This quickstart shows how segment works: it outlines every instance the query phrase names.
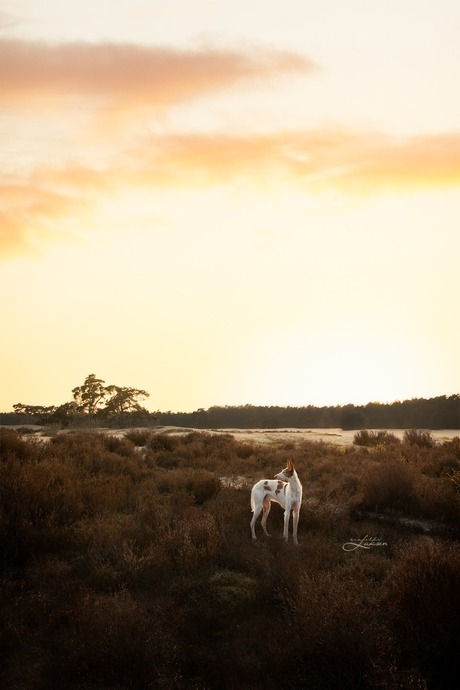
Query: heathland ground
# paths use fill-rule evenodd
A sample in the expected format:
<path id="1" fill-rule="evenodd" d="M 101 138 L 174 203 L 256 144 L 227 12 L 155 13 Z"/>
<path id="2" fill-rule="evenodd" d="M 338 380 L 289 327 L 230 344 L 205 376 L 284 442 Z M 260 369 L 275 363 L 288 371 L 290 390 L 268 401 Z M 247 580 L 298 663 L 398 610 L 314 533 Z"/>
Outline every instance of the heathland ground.
<path id="1" fill-rule="evenodd" d="M 457 648 L 460 631 L 460 439 L 452 434 L 411 431 L 400 434 L 365 430 L 355 433 L 351 442 L 337 444 L 339 430 L 329 429 L 326 439 L 305 430 L 269 430 L 238 433 L 161 429 L 48 432 L 47 439 L 25 430 L 0 429 L 0 539 L 2 552 L 0 614 L 0 686 L 20 690 L 104 690 L 153 688 L 203 690 L 239 690 L 321 688 L 455 688 L 460 676 Z M 282 541 L 282 511 L 275 505 L 268 520 L 272 537 L 251 541 L 249 498 L 251 483 L 278 471 L 292 459 L 304 487 L 298 547 Z"/>

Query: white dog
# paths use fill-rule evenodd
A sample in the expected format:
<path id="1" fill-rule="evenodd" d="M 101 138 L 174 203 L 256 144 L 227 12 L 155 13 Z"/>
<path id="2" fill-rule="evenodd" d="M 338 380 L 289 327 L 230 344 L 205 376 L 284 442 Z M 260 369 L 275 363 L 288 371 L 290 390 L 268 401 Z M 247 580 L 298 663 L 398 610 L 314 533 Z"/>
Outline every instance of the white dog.
<path id="1" fill-rule="evenodd" d="M 297 474 L 290 459 L 286 468 L 276 475 L 274 480 L 260 480 L 253 487 L 251 493 L 251 508 L 253 512 L 251 527 L 252 539 L 256 540 L 255 524 L 260 512 L 263 511 L 261 523 L 265 534 L 269 537 L 266 527 L 266 523 L 271 507 L 272 502 L 278 503 L 284 510 L 284 540 L 288 540 L 289 523 L 291 511 L 293 512 L 293 535 L 294 543 L 298 545 L 297 534 L 299 516 L 302 500 L 302 487 Z"/>

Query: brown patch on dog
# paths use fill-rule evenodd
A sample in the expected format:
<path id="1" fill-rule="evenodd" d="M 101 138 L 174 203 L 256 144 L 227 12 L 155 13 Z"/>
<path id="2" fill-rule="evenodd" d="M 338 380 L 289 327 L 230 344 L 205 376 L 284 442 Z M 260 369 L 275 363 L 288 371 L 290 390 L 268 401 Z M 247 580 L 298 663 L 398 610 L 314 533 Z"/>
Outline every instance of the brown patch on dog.
<path id="1" fill-rule="evenodd" d="M 284 489 L 285 491 L 286 485 L 286 484 L 280 480 L 278 480 L 277 487 L 275 491 L 275 494 L 277 495 Z"/>

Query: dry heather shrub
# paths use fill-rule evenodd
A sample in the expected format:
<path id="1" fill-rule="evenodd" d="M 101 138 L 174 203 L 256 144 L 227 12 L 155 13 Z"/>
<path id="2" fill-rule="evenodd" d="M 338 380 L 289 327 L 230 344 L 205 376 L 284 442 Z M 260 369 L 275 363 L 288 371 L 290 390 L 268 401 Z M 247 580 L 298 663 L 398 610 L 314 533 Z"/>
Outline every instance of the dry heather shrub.
<path id="1" fill-rule="evenodd" d="M 457 493 L 460 493 L 460 470 L 452 472 L 452 473 L 450 478 Z"/>
<path id="2" fill-rule="evenodd" d="M 68 539 L 68 528 L 81 518 L 85 511 L 85 504 L 75 472 L 68 470 L 58 463 L 48 460 L 37 463 L 23 464 L 16 459 L 0 464 L 0 543 L 3 547 L 5 562 L 21 562 L 33 555 L 64 547 Z"/>
<path id="3" fill-rule="evenodd" d="M 202 567 L 207 567 L 210 561 L 218 550 L 220 538 L 215 521 L 211 514 L 201 514 L 197 512 L 187 515 L 185 519 L 181 519 L 176 522 L 165 545 L 171 559 L 178 571 L 185 574 Z"/>
<path id="4" fill-rule="evenodd" d="M 332 572 L 303 576 L 296 591 L 287 594 L 285 600 L 286 609 L 290 622 L 290 632 L 285 653 L 291 660 L 290 669 L 297 677 L 293 687 L 324 688 L 375 688 L 375 676 L 382 663 L 384 655 L 388 652 L 384 637 L 374 614 L 374 590 L 370 583 L 351 579 L 339 568 Z"/>
<path id="5" fill-rule="evenodd" d="M 420 513 L 423 517 L 443 522 L 444 521 L 454 524 L 460 522 L 460 501 L 455 491 L 455 487 L 450 477 L 431 478 L 427 476 L 421 475 L 418 481 L 419 507 Z"/>
<path id="6" fill-rule="evenodd" d="M 144 447 L 148 444 L 150 440 L 153 435 L 151 431 L 144 429 L 131 429 L 125 433 L 125 438 L 133 443 L 137 447 Z"/>
<path id="7" fill-rule="evenodd" d="M 131 458 L 135 456 L 135 446 L 133 442 L 125 437 L 120 437 L 109 434 L 110 435 L 103 435 L 101 439 L 103 447 L 107 450 L 123 457 Z"/>
<path id="8" fill-rule="evenodd" d="M 172 454 L 169 457 L 162 454 L 157 461 L 159 465 L 166 468 L 177 467 L 191 467 L 198 468 L 205 467 L 209 469 L 214 470 L 216 466 L 215 458 L 216 454 L 216 449 L 220 447 L 220 439 L 218 436 L 214 441 L 214 435 L 202 432 L 192 432 L 174 439 L 174 445 L 169 447 L 168 446 L 172 439 L 168 435 L 162 442 L 164 446 L 163 450 L 168 451 Z"/>
<path id="9" fill-rule="evenodd" d="M 392 445 L 399 444 L 400 440 L 392 433 L 385 431 L 379 431 L 359 430 L 354 436 L 353 443 L 360 446 L 365 446 Z"/>
<path id="10" fill-rule="evenodd" d="M 234 444 L 234 451 L 237 457 L 247 461 L 252 455 L 256 455 L 258 450 L 254 443 L 237 441 L 235 439 Z"/>
<path id="11" fill-rule="evenodd" d="M 183 490 L 191 494 L 196 504 L 200 505 L 214 496 L 221 490 L 221 482 L 213 473 L 200 469 L 196 470 L 192 469 L 174 469 L 164 473 L 157 473 L 155 476 L 155 484 L 159 491 L 163 493 L 171 493 Z"/>
<path id="12" fill-rule="evenodd" d="M 28 462 L 35 458 L 36 445 L 29 440 L 23 440 L 17 432 L 13 430 L 0 428 L 0 462 L 4 462 L 9 458 L 14 458 L 22 462 Z"/>
<path id="13" fill-rule="evenodd" d="M 410 445 L 415 445 L 421 448 L 432 448 L 435 444 L 432 434 L 428 431 L 424 431 L 415 429 L 409 429 L 404 432 L 403 439 L 403 443 Z"/>
<path id="14" fill-rule="evenodd" d="M 388 575 L 382 600 L 383 610 L 388 611 L 390 624 L 395 634 L 402 653 L 402 661 L 406 666 L 420 669 L 425 676 L 429 688 L 457 688 L 460 675 L 460 657 L 458 653 L 458 644 L 460 637 L 460 544 L 450 543 L 421 538 L 416 543 L 402 551 L 398 560 Z"/>
<path id="15" fill-rule="evenodd" d="M 213 561 L 220 547 L 221 537 L 213 516 L 192 505 L 190 500 L 184 500 L 180 506 L 164 503 L 150 495 L 136 514 L 110 514 L 86 520 L 77 526 L 77 540 L 79 551 L 85 555 L 74 562 L 76 570 L 84 581 L 98 590 L 112 592 L 124 587 L 131 591 L 160 591 L 180 575 L 191 575 L 193 571 L 208 567 Z"/>
<path id="16" fill-rule="evenodd" d="M 25 570 L 16 570 L 13 578 L 6 578 L 2 583 L 2 593 L 6 598 L 0 597 L 0 687 L 22 690 L 54 690 L 75 687 L 75 668 L 66 679 L 56 676 L 57 669 L 67 665 L 78 651 L 72 644 L 76 613 L 80 609 L 83 589 L 80 582 L 73 575 L 71 564 L 60 557 L 50 556 L 34 559 Z"/>
<path id="17" fill-rule="evenodd" d="M 159 452 L 163 451 L 172 452 L 176 447 L 178 442 L 177 438 L 169 434 L 163 433 L 159 433 L 157 434 L 150 434 L 146 444 L 148 448 L 155 452 Z"/>
<path id="18" fill-rule="evenodd" d="M 97 590 L 112 591 L 125 587 L 133 587 L 155 563 L 155 556 L 152 549 L 137 540 L 138 530 L 134 517 L 130 515 L 114 514 L 86 520 L 78 525 L 76 537 L 81 552 L 86 554 L 75 562 L 75 569 L 81 577 Z"/>
<path id="19" fill-rule="evenodd" d="M 140 688 L 155 688 L 170 690 L 180 687 L 180 658 L 175 638 L 171 631 L 173 612 L 168 610 L 169 621 L 159 606 L 151 608 L 135 601 L 126 591 L 112 595 L 87 595 L 82 601 L 73 625 L 74 635 L 68 652 L 71 662 L 61 669 L 61 674 L 69 676 L 67 680 L 73 683 L 72 687 L 120 688 L 136 690 Z"/>
<path id="20" fill-rule="evenodd" d="M 266 466 L 265 458 L 268 454 L 273 458 L 274 450 L 262 448 L 256 444 L 237 441 L 229 434 L 223 433 L 194 432 L 175 436 L 168 434 L 153 434 L 146 447 L 150 464 L 167 469 L 178 467 L 192 467 L 196 469 L 205 469 L 225 475 L 229 475 L 229 468 L 235 473 L 245 472 L 250 473 Z M 275 461 L 275 467 L 279 463 Z"/>
<path id="21" fill-rule="evenodd" d="M 366 509 L 376 511 L 384 510 L 409 511 L 416 509 L 418 502 L 416 491 L 416 475 L 413 467 L 402 461 L 390 461 L 383 463 L 373 463 L 369 464 L 364 476 L 361 487 L 363 498 L 362 506 Z"/>
<path id="22" fill-rule="evenodd" d="M 256 596 L 258 588 L 258 583 L 255 578 L 243 573 L 226 569 L 215 571 L 208 580 L 208 595 L 214 602 L 217 606 L 221 606 L 233 609 L 236 607 L 245 606 L 247 602 L 253 601 Z"/>
<path id="23" fill-rule="evenodd" d="M 126 442 L 129 446 L 124 444 L 124 440 L 113 437 L 105 437 L 99 434 L 81 432 L 74 434 L 59 434 L 50 439 L 48 455 L 56 458 L 65 464 L 92 476 L 101 475 L 129 475 L 134 476 L 140 472 L 140 460 L 135 453 L 133 444 Z M 122 450 L 123 456 L 118 452 Z"/>
<path id="24" fill-rule="evenodd" d="M 447 476 L 456 471 L 460 470 L 460 441 L 455 437 L 451 442 L 447 442 L 433 449 L 425 460 L 422 469 L 423 473 L 433 477 L 440 477 Z"/>
<path id="25" fill-rule="evenodd" d="M 337 472 L 337 458 L 326 456 L 321 456 L 309 465 L 307 475 L 309 481 L 316 482 L 321 482 L 321 484 L 325 485 L 329 482 L 331 477 L 336 476 Z"/>

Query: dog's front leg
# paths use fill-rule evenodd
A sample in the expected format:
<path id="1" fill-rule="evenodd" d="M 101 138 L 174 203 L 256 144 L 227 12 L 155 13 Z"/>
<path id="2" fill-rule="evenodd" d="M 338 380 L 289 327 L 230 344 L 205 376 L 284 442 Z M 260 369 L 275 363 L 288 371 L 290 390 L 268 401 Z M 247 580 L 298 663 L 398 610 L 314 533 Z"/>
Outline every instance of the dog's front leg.
<path id="1" fill-rule="evenodd" d="M 287 543 L 288 539 L 289 524 L 291 508 L 290 507 L 285 509 L 284 516 L 284 539 Z"/>
<path id="2" fill-rule="evenodd" d="M 297 532 L 298 528 L 299 516 L 300 509 L 298 505 L 295 505 L 293 509 L 293 536 L 294 542 L 297 546 L 298 545 Z"/>

